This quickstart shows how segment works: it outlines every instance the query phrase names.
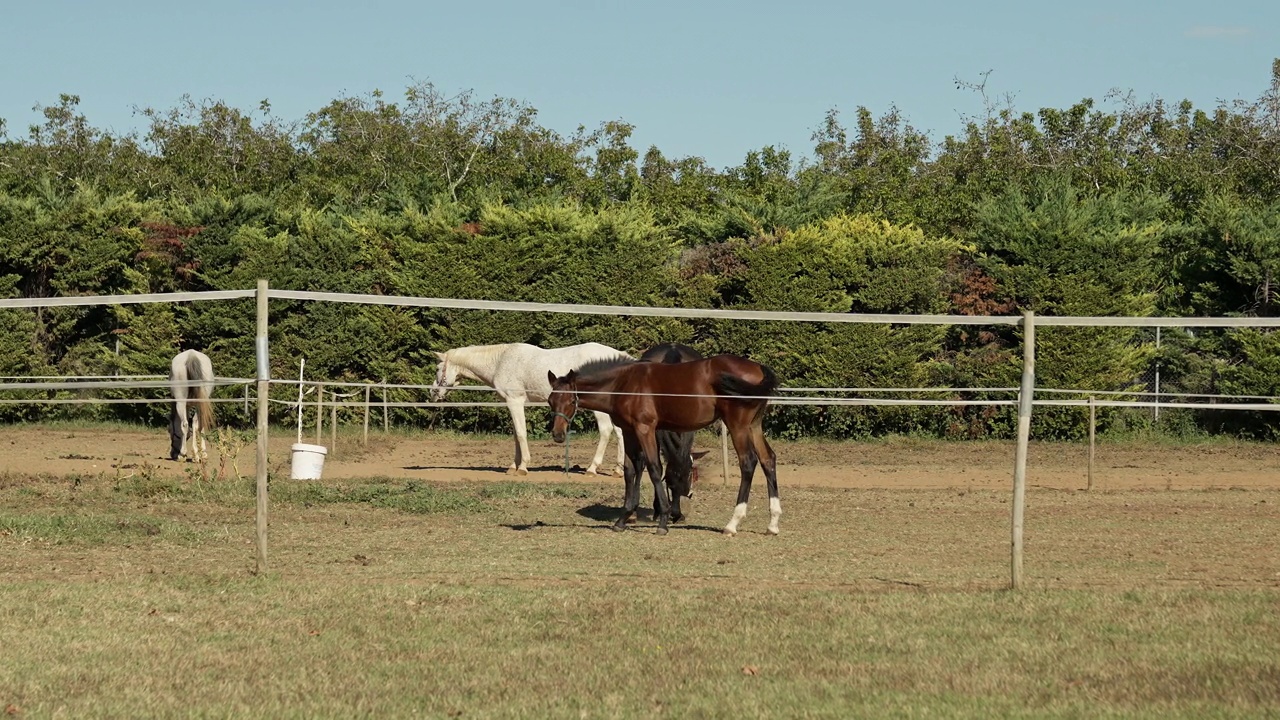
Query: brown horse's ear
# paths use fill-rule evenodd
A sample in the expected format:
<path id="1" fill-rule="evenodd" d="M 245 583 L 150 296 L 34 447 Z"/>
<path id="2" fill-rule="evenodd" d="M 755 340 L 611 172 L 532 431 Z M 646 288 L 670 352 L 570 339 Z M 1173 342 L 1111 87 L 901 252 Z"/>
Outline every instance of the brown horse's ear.
<path id="1" fill-rule="evenodd" d="M 558 378 L 554 372 L 549 370 L 548 373 L 548 377 L 549 383 L 553 386 L 557 383 Z"/>

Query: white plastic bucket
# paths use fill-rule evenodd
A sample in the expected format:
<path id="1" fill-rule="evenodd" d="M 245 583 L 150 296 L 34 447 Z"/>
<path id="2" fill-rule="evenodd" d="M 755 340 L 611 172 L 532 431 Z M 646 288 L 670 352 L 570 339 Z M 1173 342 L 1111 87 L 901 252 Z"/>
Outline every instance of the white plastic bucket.
<path id="1" fill-rule="evenodd" d="M 325 457 L 327 453 L 327 448 L 320 445 L 301 443 L 292 444 L 291 472 L 291 480 L 314 480 L 321 479 Z"/>

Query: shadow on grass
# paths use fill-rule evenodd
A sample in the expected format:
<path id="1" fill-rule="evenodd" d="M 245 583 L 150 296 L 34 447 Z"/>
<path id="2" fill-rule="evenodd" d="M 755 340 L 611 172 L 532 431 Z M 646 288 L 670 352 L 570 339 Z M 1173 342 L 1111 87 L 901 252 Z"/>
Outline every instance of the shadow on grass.
<path id="1" fill-rule="evenodd" d="M 620 507 L 598 503 L 594 503 L 578 509 L 576 513 L 589 519 L 610 523 L 607 527 L 612 528 L 612 522 L 618 518 L 621 512 Z M 692 524 L 683 519 L 672 523 L 668 527 L 672 530 L 688 530 L 709 531 L 719 533 L 722 529 L 715 527 Z M 656 523 L 652 509 L 648 508 L 638 508 L 632 519 L 637 522 Z"/>
<path id="2" fill-rule="evenodd" d="M 415 465 L 401 466 L 405 470 L 415 471 L 438 470 L 473 471 L 493 472 L 499 474 L 515 476 L 514 472 L 504 467 L 481 465 Z M 528 466 L 528 472 L 552 472 L 565 473 L 563 465 Z M 573 465 L 567 473 L 577 475 L 586 475 L 585 468 L 579 465 Z M 588 477 L 597 477 L 602 481 L 607 481 L 615 478 L 616 476 L 597 474 Z"/>

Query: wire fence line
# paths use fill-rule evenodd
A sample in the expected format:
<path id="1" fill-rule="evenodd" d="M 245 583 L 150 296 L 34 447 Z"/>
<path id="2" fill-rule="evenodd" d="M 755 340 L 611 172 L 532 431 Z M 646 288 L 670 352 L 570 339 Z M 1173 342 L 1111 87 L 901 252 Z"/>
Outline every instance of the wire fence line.
<path id="1" fill-rule="evenodd" d="M 447 386 L 424 384 L 279 379 L 270 381 L 275 386 L 301 385 L 305 395 L 312 395 L 323 386 L 332 400 L 299 401 L 268 398 L 271 404 L 289 407 L 323 405 L 359 409 L 367 404 L 392 408 L 507 407 L 506 402 L 462 401 L 394 401 L 384 397 L 387 390 L 430 391 L 444 389 L 456 392 L 499 392 L 498 388 L 482 385 Z M 1035 393 L 1084 396 L 1077 399 L 1033 399 L 1033 406 L 1085 406 L 1126 408 L 1198 409 L 1280 411 L 1280 397 L 1251 395 L 1225 395 L 1161 392 L 1158 400 L 1108 400 L 1095 397 L 1140 397 L 1158 395 L 1147 390 L 1115 391 L 1078 389 L 1036 388 Z M 60 376 L 59 382 L 0 382 L 0 392 L 119 390 L 168 390 L 176 386 L 248 387 L 256 381 L 248 378 L 216 378 L 211 381 L 188 381 L 176 384 L 166 380 L 135 379 L 103 380 L 91 375 L 80 381 L 71 376 Z M 768 399 L 779 405 L 884 406 L 1004 406 L 1017 404 L 1017 399 L 901 398 L 804 396 L 749 396 L 753 399 Z M 998 394 L 1017 393 L 1019 389 L 1006 387 L 940 388 L 805 387 L 801 388 L 779 388 L 780 392 L 889 394 L 912 393 Z M 130 404 L 174 402 L 172 397 L 133 398 L 82 397 L 78 398 L 0 398 L 0 404 Z M 347 400 L 361 395 L 366 389 L 383 391 L 383 399 Z M 243 403 L 244 398 L 211 398 L 215 403 Z M 669 394 L 664 397 L 715 397 L 707 394 Z M 1178 402 L 1177 398 L 1203 398 L 1213 402 Z M 641 393 L 602 391 L 606 395 L 636 395 Z M 350 392 L 332 391 L 333 387 L 356 388 Z M 1252 403 L 1232 402 L 1239 400 L 1269 401 Z M 538 406 L 541 402 L 527 401 L 525 406 Z M 140 379 L 163 376 L 132 376 Z"/>
<path id="2" fill-rule="evenodd" d="M 481 300 L 287 290 L 266 288 L 266 299 L 412 307 L 698 319 L 751 320 L 795 322 L 1018 326 L 1025 321 L 1020 315 L 922 315 L 814 312 L 568 304 Z M 1280 327 L 1280 317 L 1136 317 L 1036 316 L 1037 326 L 1192 328 Z M 221 290 L 191 292 L 0 299 L 0 308 L 26 308 L 239 300 L 255 298 L 258 290 Z M 1097 407 L 1275 410 L 1269 403 L 1225 403 L 1220 400 L 1277 400 L 1267 396 L 1238 396 L 1141 391 L 1034 388 L 1037 393 L 1135 397 L 1180 398 L 1196 397 L 1218 401 L 1210 403 L 1179 403 L 1175 401 L 1095 401 Z M 170 387 L 164 376 L 64 376 L 0 377 L 0 392 L 105 389 L 138 389 Z M 775 397 L 777 404 L 902 405 L 1007 405 L 1016 400 L 945 400 L 869 398 L 793 398 Z M 804 388 L 780 388 L 779 393 L 1016 393 L 1019 388 Z M 435 390 L 436 385 L 358 382 L 324 382 L 327 387 L 359 388 L 340 397 L 353 398 L 368 387 L 380 390 Z M 451 407 L 503 405 L 486 403 L 391 402 L 384 397 L 378 404 L 389 407 Z M 144 399 L 105 398 L 40 398 L 29 402 L 148 402 Z M 1075 405 L 1088 401 L 1035 399 L 1033 405 Z M 254 379 L 219 378 L 216 385 L 250 385 Z M 271 385 L 295 384 L 299 380 L 271 379 Z M 156 380 L 151 384 L 129 384 L 133 380 Z M 0 398 L 0 403 L 26 402 Z M 298 401 L 270 401 L 295 405 Z M 481 389 L 478 385 L 455 389 Z M 319 385 L 308 380 L 304 385 Z"/>

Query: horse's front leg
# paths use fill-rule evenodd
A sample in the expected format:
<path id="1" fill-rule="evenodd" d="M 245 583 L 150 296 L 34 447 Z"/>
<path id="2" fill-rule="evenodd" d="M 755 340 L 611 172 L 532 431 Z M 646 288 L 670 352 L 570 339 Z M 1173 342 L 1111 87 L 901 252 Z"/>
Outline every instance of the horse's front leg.
<path id="1" fill-rule="evenodd" d="M 640 457 L 642 458 L 653 485 L 656 504 L 658 525 L 657 534 L 662 535 L 667 534 L 671 515 L 671 504 L 670 495 L 662 473 L 662 464 L 655 433 L 654 428 L 650 427 L 637 428 L 636 436 L 641 449 Z"/>
<path id="2" fill-rule="evenodd" d="M 515 459 L 506 472 L 522 476 L 527 475 L 528 471 L 527 464 L 529 456 L 529 451 L 527 439 L 527 429 L 524 408 L 524 398 L 507 398 L 507 402 L 512 419 L 515 438 Z"/>
<path id="3" fill-rule="evenodd" d="M 624 432 L 624 446 L 626 453 L 623 465 L 624 489 L 624 500 L 622 513 L 612 528 L 616 531 L 625 530 L 627 524 L 634 515 L 639 503 L 639 494 L 640 474 L 642 470 L 639 457 L 640 447 L 631 433 Z"/>

